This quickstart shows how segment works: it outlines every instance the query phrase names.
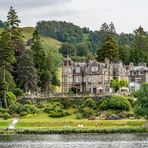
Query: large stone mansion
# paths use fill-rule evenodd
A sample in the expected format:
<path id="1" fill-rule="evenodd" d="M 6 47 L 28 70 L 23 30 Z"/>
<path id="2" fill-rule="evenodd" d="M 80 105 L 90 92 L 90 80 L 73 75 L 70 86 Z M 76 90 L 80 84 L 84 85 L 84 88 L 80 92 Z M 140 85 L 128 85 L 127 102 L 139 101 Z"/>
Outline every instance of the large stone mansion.
<path id="1" fill-rule="evenodd" d="M 95 94 L 97 94 L 105 92 L 111 92 L 110 85 L 111 80 L 115 79 L 122 80 L 127 80 L 131 86 L 131 88 L 135 89 L 135 87 L 139 87 L 141 83 L 148 82 L 148 68 L 147 68 L 145 63 L 139 63 L 139 65 L 138 66 L 134 66 L 132 62 L 128 65 L 124 65 L 121 61 L 117 63 L 111 63 L 107 58 L 104 63 L 98 62 L 95 60 L 90 60 L 87 62 L 74 62 L 70 57 L 66 57 L 68 58 L 65 58 L 62 67 L 62 84 L 61 82 L 62 88 L 62 92 L 64 93 L 68 93 L 72 87 L 75 87 L 78 93 L 82 93 L 87 92 Z"/>

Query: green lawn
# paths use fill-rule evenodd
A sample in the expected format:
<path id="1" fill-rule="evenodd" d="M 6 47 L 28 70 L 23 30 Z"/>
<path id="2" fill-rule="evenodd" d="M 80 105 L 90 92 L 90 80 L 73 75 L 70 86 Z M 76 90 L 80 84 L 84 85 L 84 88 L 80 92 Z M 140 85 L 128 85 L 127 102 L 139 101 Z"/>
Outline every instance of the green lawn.
<path id="1" fill-rule="evenodd" d="M 70 125 L 70 128 L 77 128 L 79 124 L 83 124 L 84 126 L 84 128 L 95 128 L 96 123 L 98 123 L 98 128 L 104 128 L 125 127 L 140 127 L 146 124 L 146 120 L 131 120 L 127 119 L 121 120 L 89 120 L 85 119 L 79 120 L 76 119 L 75 115 L 73 115 L 61 118 L 50 118 L 49 119 L 48 114 L 44 113 L 39 113 L 41 114 L 35 115 L 35 116 L 22 119 L 21 118 L 17 124 L 16 128 L 19 129 L 26 129 L 49 128 L 54 129 L 59 128 L 63 129 L 65 125 Z"/>
<path id="2" fill-rule="evenodd" d="M 6 129 L 12 121 L 12 119 L 6 120 L 0 118 L 0 129 Z"/>
<path id="3" fill-rule="evenodd" d="M 56 50 L 61 46 L 61 42 L 60 42 L 55 39 L 48 37 L 41 36 L 41 40 L 42 44 L 44 47 L 44 48 L 49 50 L 52 49 L 52 50 L 56 49 Z M 35 29 L 34 27 L 24 27 L 23 29 L 22 27 L 24 38 L 24 40 L 27 41 L 27 40 L 32 38 L 33 33 Z"/>

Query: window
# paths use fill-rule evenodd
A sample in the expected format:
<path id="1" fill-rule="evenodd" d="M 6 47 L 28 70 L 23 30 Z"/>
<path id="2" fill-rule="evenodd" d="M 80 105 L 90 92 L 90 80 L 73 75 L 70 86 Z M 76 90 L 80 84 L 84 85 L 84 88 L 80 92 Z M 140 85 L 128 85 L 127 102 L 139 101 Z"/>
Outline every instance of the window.
<path id="1" fill-rule="evenodd" d="M 77 83 L 80 82 L 80 77 L 76 77 L 75 80 Z"/>
<path id="2" fill-rule="evenodd" d="M 68 64 L 70 67 L 71 65 L 71 61 L 69 59 Z"/>
<path id="3" fill-rule="evenodd" d="M 89 80 L 89 78 L 88 77 L 84 77 L 84 82 L 88 82 Z"/>
<path id="4" fill-rule="evenodd" d="M 93 72 L 97 72 L 98 70 L 98 66 L 94 66 L 92 67 L 91 68 L 92 73 Z"/>
<path id="5" fill-rule="evenodd" d="M 96 82 L 97 80 L 97 76 L 92 76 L 92 82 Z"/>
<path id="6" fill-rule="evenodd" d="M 137 75 L 137 72 L 134 72 L 134 75 Z"/>
<path id="7" fill-rule="evenodd" d="M 67 67 L 66 69 L 65 67 L 64 72 L 67 73 L 68 71 Z"/>
<path id="8" fill-rule="evenodd" d="M 141 75 L 145 74 L 143 73 L 145 72 L 141 71 Z"/>
<path id="9" fill-rule="evenodd" d="M 64 61 L 64 66 L 68 65 L 67 64 L 67 61 Z"/>
<path id="10" fill-rule="evenodd" d="M 67 78 L 67 82 L 70 83 L 72 83 L 72 81 L 73 83 L 72 78 Z"/>
<path id="11" fill-rule="evenodd" d="M 76 67 L 76 73 L 80 73 L 80 67 Z"/>
<path id="12" fill-rule="evenodd" d="M 139 85 L 141 82 L 141 78 L 136 78 L 135 80 Z"/>

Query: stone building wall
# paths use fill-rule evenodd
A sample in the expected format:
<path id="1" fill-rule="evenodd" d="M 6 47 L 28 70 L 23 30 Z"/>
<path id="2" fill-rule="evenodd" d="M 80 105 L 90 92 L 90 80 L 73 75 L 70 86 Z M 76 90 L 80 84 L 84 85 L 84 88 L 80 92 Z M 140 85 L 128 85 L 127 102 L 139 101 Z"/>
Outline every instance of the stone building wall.
<path id="1" fill-rule="evenodd" d="M 83 93 L 88 92 L 92 93 L 97 94 L 104 92 L 109 92 L 110 90 L 110 84 L 111 80 L 115 79 L 120 80 L 126 80 L 130 83 L 131 82 L 137 82 L 141 84 L 145 82 L 148 82 L 148 69 L 145 65 L 134 66 L 132 63 L 128 65 L 124 65 L 120 60 L 119 63 L 110 63 L 108 59 L 105 60 L 105 63 L 98 62 L 95 60 L 90 60 L 87 62 L 74 62 L 70 57 L 66 57 L 68 58 L 65 58 L 62 67 L 62 82 L 61 84 L 62 88 L 62 92 L 67 93 L 69 92 L 72 87 L 76 88 L 77 93 Z"/>

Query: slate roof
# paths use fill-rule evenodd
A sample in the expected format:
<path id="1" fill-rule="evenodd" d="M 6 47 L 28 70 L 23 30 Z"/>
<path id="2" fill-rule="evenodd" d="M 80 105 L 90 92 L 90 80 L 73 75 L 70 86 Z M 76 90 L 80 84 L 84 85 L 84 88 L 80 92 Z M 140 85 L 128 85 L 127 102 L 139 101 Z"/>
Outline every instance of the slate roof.
<path id="1" fill-rule="evenodd" d="M 143 66 L 134 66 L 129 70 L 134 71 L 148 71 L 148 68 Z"/>

